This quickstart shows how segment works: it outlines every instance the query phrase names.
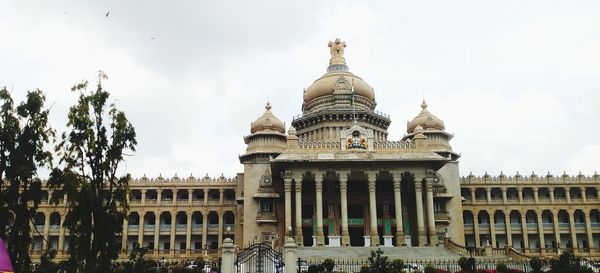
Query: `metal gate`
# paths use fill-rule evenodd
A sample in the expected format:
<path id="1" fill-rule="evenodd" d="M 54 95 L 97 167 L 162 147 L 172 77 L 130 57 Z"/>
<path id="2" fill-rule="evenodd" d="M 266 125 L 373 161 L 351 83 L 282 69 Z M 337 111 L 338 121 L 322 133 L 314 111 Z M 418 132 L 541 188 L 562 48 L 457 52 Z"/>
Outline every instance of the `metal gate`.
<path id="1" fill-rule="evenodd" d="M 247 248 L 239 252 L 238 252 L 235 263 L 237 269 L 237 273 L 283 273 L 283 267 L 282 254 L 274 249 L 267 243 L 256 243 L 251 245 Z"/>

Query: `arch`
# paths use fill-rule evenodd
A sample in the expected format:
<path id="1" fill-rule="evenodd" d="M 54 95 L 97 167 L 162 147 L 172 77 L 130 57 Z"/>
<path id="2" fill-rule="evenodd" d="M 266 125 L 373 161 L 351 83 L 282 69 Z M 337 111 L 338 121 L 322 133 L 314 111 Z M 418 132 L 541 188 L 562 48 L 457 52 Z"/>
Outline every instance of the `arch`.
<path id="1" fill-rule="evenodd" d="M 215 189 L 209 189 L 208 192 L 208 202 L 219 202 L 220 200 L 220 194 L 219 190 Z"/>
<path id="2" fill-rule="evenodd" d="M 172 201 L 173 199 L 173 191 L 170 189 L 165 189 L 161 191 L 161 202 L 165 202 Z"/>
<path id="3" fill-rule="evenodd" d="M 135 190 L 131 190 L 130 195 L 130 201 L 133 203 L 137 203 L 141 202 L 142 197 L 142 193 L 141 190 L 133 189 Z"/>
<path id="4" fill-rule="evenodd" d="M 573 218 L 574 222 L 576 226 L 585 226 L 586 219 L 585 214 L 582 209 L 577 209 L 574 211 Z"/>
<path id="5" fill-rule="evenodd" d="M 509 215 L 511 225 L 520 225 L 521 223 L 521 213 L 517 210 L 512 210 Z"/>
<path id="6" fill-rule="evenodd" d="M 489 225 L 490 223 L 490 218 L 489 213 L 485 210 L 480 210 L 478 214 L 478 224 L 483 225 Z"/>
<path id="7" fill-rule="evenodd" d="M 217 212 L 215 211 L 210 211 L 208 215 L 208 225 L 217 225 L 219 222 L 219 217 Z"/>
<path id="8" fill-rule="evenodd" d="M 569 192 L 571 200 L 577 199 L 581 199 L 582 197 L 582 192 L 580 188 L 576 187 L 571 187 Z"/>
<path id="9" fill-rule="evenodd" d="M 44 213 L 40 212 L 37 212 L 35 216 L 35 221 L 34 221 L 36 226 L 41 226 L 45 225 L 46 218 Z"/>
<path id="10" fill-rule="evenodd" d="M 235 224 L 235 216 L 233 212 L 231 211 L 226 211 L 223 216 L 223 218 L 224 224 L 228 225 L 232 225 Z"/>
<path id="11" fill-rule="evenodd" d="M 187 225 L 187 216 L 186 212 L 182 211 L 179 211 L 176 215 L 176 224 L 179 225 Z"/>
<path id="12" fill-rule="evenodd" d="M 146 212 L 144 216 L 144 225 L 155 225 L 156 221 L 156 217 L 154 212 L 150 211 L 151 212 Z"/>
<path id="13" fill-rule="evenodd" d="M 202 212 L 198 211 L 194 211 L 192 215 L 192 224 L 195 225 L 202 225 L 203 223 L 203 216 Z"/>
<path id="14" fill-rule="evenodd" d="M 171 216 L 170 212 L 166 211 L 165 211 L 160 214 L 160 225 L 171 225 Z"/>
<path id="15" fill-rule="evenodd" d="M 192 192 L 192 202 L 203 202 L 204 200 L 204 190 L 200 189 L 194 189 Z"/>
<path id="16" fill-rule="evenodd" d="M 136 211 L 129 213 L 128 225 L 139 225 L 140 216 L 139 216 L 138 212 L 134 212 Z"/>
<path id="17" fill-rule="evenodd" d="M 491 197 L 493 201 L 501 201 L 502 199 L 502 190 L 500 189 L 501 188 L 495 187 L 491 189 Z"/>
<path id="18" fill-rule="evenodd" d="M 569 224 L 569 216 L 566 210 L 562 209 L 560 210 L 559 211 L 557 217 L 559 225 L 560 224 Z"/>
<path id="19" fill-rule="evenodd" d="M 146 202 L 156 202 L 157 198 L 157 190 L 153 189 L 148 189 L 145 194 L 145 198 Z"/>
<path id="20" fill-rule="evenodd" d="M 543 200 L 548 201 L 550 198 L 550 190 L 548 188 L 544 187 L 539 187 L 538 190 L 538 196 L 539 200 Z"/>
<path id="21" fill-rule="evenodd" d="M 525 215 L 526 215 L 525 221 L 526 219 L 526 224 L 530 225 L 534 225 L 537 224 L 537 212 L 533 210 L 528 210 Z"/>
<path id="22" fill-rule="evenodd" d="M 558 187 L 554 189 L 554 192 L 555 200 L 566 200 L 566 193 L 565 189 L 561 187 Z"/>
<path id="23" fill-rule="evenodd" d="M 176 191 L 177 202 L 187 202 L 189 199 L 189 193 L 187 189 L 180 189 Z"/>
<path id="24" fill-rule="evenodd" d="M 476 188 L 475 191 L 475 197 L 476 201 L 481 202 L 481 201 L 485 202 L 487 200 L 487 196 L 486 192 L 484 188 Z"/>
<path id="25" fill-rule="evenodd" d="M 586 187 L 585 190 L 586 195 L 586 199 L 590 200 L 591 199 L 597 199 L 598 197 L 598 193 L 596 188 L 590 187 Z"/>
<path id="26" fill-rule="evenodd" d="M 236 197 L 235 190 L 231 189 L 225 189 L 224 192 L 224 201 L 229 202 L 235 202 Z"/>
<path id="27" fill-rule="evenodd" d="M 471 199 L 471 190 L 468 188 L 461 188 L 461 195 L 463 199 L 463 200 L 470 201 L 474 201 L 472 200 Z"/>
<path id="28" fill-rule="evenodd" d="M 589 218 L 591 223 L 596 226 L 600 226 L 600 211 L 597 209 L 591 209 L 589 215 L 590 213 Z"/>
<path id="29" fill-rule="evenodd" d="M 501 210 L 496 210 L 494 213 L 494 223 L 497 224 L 505 224 L 505 213 Z"/>
<path id="30" fill-rule="evenodd" d="M 522 192 L 523 200 L 526 201 L 532 202 L 534 200 L 534 196 L 533 189 L 532 187 L 524 187 L 522 190 Z"/>
<path id="31" fill-rule="evenodd" d="M 554 220 L 553 213 L 549 210 L 547 209 L 542 211 L 542 221 L 543 225 L 553 224 Z"/>
<path id="32" fill-rule="evenodd" d="M 50 225 L 53 226 L 60 226 L 61 222 L 61 217 L 59 213 L 57 212 L 52 212 L 50 216 Z"/>
<path id="33" fill-rule="evenodd" d="M 464 211 L 463 212 L 463 221 L 465 225 L 473 225 L 474 220 L 473 216 L 473 212 L 471 211 L 466 210 Z"/>
<path id="34" fill-rule="evenodd" d="M 518 199 L 518 190 L 514 187 L 511 187 L 507 188 L 507 199 L 513 201 L 519 200 Z"/>

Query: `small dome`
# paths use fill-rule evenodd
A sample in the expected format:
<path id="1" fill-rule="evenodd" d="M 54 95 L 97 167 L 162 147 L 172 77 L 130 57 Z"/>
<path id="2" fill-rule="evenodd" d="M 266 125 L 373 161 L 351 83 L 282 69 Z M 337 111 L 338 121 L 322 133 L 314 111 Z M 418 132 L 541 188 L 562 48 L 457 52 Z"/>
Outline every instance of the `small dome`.
<path id="1" fill-rule="evenodd" d="M 407 133 L 413 133 L 418 126 L 422 127 L 424 131 L 431 130 L 445 130 L 444 122 L 440 119 L 434 115 L 430 113 L 427 109 L 427 105 L 424 100 L 421 106 L 422 110 L 417 117 L 415 117 L 412 121 L 408 123 L 407 128 Z"/>
<path id="2" fill-rule="evenodd" d="M 375 99 L 374 89 L 359 77 L 349 72 L 335 72 L 333 73 L 328 73 L 318 79 L 310 86 L 309 86 L 304 94 L 304 101 L 309 102 L 316 98 L 329 95 L 333 95 L 334 91 L 339 88 L 342 89 L 351 89 L 352 82 L 354 79 L 354 86 L 355 94 L 358 95 L 363 96 L 371 100 Z"/>
<path id="3" fill-rule="evenodd" d="M 265 107 L 266 110 L 264 114 L 255 121 L 256 122 L 251 123 L 251 133 L 262 131 L 272 131 L 281 133 L 285 133 L 285 129 L 284 125 L 271 111 L 271 106 L 268 101 Z"/>

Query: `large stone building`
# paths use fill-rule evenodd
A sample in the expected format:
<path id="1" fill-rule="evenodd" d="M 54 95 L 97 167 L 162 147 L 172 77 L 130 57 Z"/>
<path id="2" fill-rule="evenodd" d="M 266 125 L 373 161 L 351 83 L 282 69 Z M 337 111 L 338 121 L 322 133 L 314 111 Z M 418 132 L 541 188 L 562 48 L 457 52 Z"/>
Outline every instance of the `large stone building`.
<path id="1" fill-rule="evenodd" d="M 576 248 L 578 252 L 597 254 L 593 249 L 600 247 L 600 176 L 531 176 L 459 177 L 459 156 L 449 145 L 453 135 L 445 131 L 444 122 L 430 112 L 424 101 L 419 114 L 407 124 L 406 133 L 401 139 L 388 140 L 389 116 L 376 110 L 377 105 L 373 88 L 358 76 L 351 73 L 344 57 L 345 43 L 337 39 L 329 43 L 331 58 L 325 74 L 304 90 L 301 115 L 294 118 L 289 129 L 274 115 L 268 102 L 263 115 L 250 124 L 250 133 L 243 138 L 248 148 L 239 159 L 245 170 L 234 178 L 163 178 L 149 179 L 145 177 L 131 181 L 131 211 L 123 226 L 122 240 L 124 253 L 136 243 L 149 247 L 151 255 L 176 259 L 192 258 L 201 255 L 217 255 L 223 238 L 232 238 L 240 248 L 263 240 L 280 247 L 285 236 L 293 236 L 302 247 L 354 247 L 375 246 L 398 247 L 433 246 L 450 237 L 456 245 L 504 247 L 510 245 L 521 252 L 545 255 L 555 253 L 558 248 Z M 62 206 L 49 206 L 45 197 L 35 221 L 42 235 L 35 234 L 33 250 L 36 254 L 46 247 L 59 250 L 59 258 L 68 246 L 65 236 L 68 232 L 61 228 L 64 212 Z"/>

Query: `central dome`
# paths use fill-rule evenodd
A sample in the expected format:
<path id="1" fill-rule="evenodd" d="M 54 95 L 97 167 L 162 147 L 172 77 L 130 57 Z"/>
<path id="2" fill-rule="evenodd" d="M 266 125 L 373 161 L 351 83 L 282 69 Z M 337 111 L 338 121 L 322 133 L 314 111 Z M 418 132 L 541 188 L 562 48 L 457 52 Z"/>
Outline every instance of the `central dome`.
<path id="1" fill-rule="evenodd" d="M 309 105 L 309 110 L 319 105 L 330 103 L 341 98 L 346 98 L 346 102 L 352 100 L 352 89 L 354 89 L 355 100 L 360 104 L 367 104 L 374 107 L 375 96 L 374 89 L 361 78 L 350 72 L 344 57 L 344 51 L 347 44 L 339 39 L 329 43 L 331 58 L 327 69 L 327 73 L 316 80 L 305 90 L 303 97 L 303 101 L 305 105 Z M 335 100 L 333 95 L 339 95 Z"/>

